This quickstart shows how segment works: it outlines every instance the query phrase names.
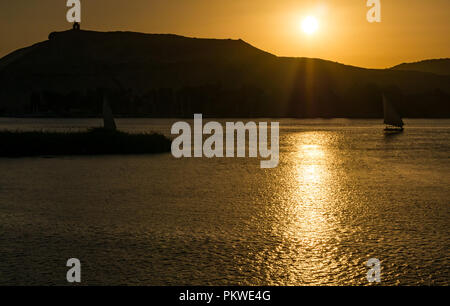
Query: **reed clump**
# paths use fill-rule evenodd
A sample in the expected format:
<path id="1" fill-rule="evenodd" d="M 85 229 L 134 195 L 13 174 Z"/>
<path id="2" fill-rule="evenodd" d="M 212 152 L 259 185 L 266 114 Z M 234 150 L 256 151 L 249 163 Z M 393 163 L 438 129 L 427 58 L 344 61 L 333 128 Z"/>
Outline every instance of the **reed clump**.
<path id="1" fill-rule="evenodd" d="M 7 157 L 41 156 L 64 155 L 90 155 L 131 154 L 152 154 L 169 152 L 171 149 L 171 140 L 163 135 L 154 133 L 150 133 L 133 134 L 120 131 L 103 129 L 104 128 L 94 128 L 86 131 L 76 132 L 18 131 L 0 131 L 0 156 Z"/>

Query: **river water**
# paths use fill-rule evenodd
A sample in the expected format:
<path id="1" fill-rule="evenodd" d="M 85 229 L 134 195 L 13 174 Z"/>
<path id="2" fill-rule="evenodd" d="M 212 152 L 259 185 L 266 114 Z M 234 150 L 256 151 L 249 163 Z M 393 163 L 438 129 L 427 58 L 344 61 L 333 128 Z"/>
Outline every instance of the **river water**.
<path id="1" fill-rule="evenodd" d="M 88 285 L 368 285 L 366 261 L 372 258 L 380 259 L 382 268 L 381 279 L 383 285 L 450 285 L 450 120 L 405 120 L 407 125 L 404 134 L 385 135 L 380 120 L 304 120 L 282 119 L 280 123 L 280 163 L 276 169 L 261 169 L 258 159 L 239 158 L 217 159 L 175 159 L 169 154 L 132 156 L 52 157 L 0 159 L 0 285 L 66 285 L 67 258 L 79 258 L 82 264 L 82 283 Z M 102 124 L 99 119 L 0 119 L 0 129 L 36 130 L 78 130 Z M 156 131 L 168 134 L 174 120 L 156 119 L 118 119 L 118 128 L 132 132 Z"/>

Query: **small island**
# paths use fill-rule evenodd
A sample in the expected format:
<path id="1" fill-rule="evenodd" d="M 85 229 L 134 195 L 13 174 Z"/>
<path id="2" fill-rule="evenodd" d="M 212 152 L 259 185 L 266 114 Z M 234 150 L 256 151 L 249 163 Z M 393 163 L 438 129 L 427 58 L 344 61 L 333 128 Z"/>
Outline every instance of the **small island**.
<path id="1" fill-rule="evenodd" d="M 80 155 L 143 154 L 153 154 L 170 152 L 171 148 L 171 140 L 160 134 L 133 134 L 120 131 L 102 128 L 92 128 L 87 131 L 77 132 L 48 132 L 32 131 L 28 132 L 16 131 L 0 131 L 0 157 L 20 157 L 43 156 Z"/>
<path id="2" fill-rule="evenodd" d="M 163 135 L 155 133 L 146 133 L 134 134 L 121 131 L 118 130 L 107 95 L 103 95 L 103 127 L 99 127 L 91 128 L 86 131 L 72 132 L 26 131 L 0 131 L 0 157 L 20 157 L 43 156 L 78 155 L 109 155 L 116 154 L 120 155 L 133 154 L 148 154 L 165 153 L 171 151 L 171 140 Z"/>

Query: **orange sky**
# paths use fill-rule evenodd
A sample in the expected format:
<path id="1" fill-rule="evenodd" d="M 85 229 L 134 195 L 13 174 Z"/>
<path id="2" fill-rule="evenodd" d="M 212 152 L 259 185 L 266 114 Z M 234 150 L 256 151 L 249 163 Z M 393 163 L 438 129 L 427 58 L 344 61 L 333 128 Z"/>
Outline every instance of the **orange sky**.
<path id="1" fill-rule="evenodd" d="M 307 57 L 321 58 L 358 66 L 378 68 L 389 67 L 400 63 L 432 58 L 450 57 L 450 0 L 381 0 L 382 8 L 382 23 L 369 24 L 366 19 L 366 0 L 221 0 L 83 0 L 82 5 L 82 28 L 101 31 L 126 30 L 150 33 L 171 33 L 194 37 L 223 38 L 240 38 L 259 48 L 280 56 Z M 0 57 L 14 50 L 46 39 L 50 31 L 63 30 L 70 27 L 65 18 L 66 13 L 65 0 L 16 0 L 0 2 Z M 319 31 L 309 37 L 301 29 L 301 22 L 304 17 L 313 14 L 319 21 Z"/>

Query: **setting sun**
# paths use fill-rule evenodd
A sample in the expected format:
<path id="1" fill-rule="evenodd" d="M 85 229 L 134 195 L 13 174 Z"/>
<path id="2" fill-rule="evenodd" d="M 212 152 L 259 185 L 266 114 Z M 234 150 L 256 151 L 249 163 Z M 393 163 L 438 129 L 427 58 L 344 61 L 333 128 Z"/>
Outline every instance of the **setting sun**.
<path id="1" fill-rule="evenodd" d="M 318 29 L 319 25 L 318 21 L 315 17 L 311 16 L 307 16 L 302 22 L 302 28 L 305 33 L 309 35 L 311 35 L 315 33 Z"/>

